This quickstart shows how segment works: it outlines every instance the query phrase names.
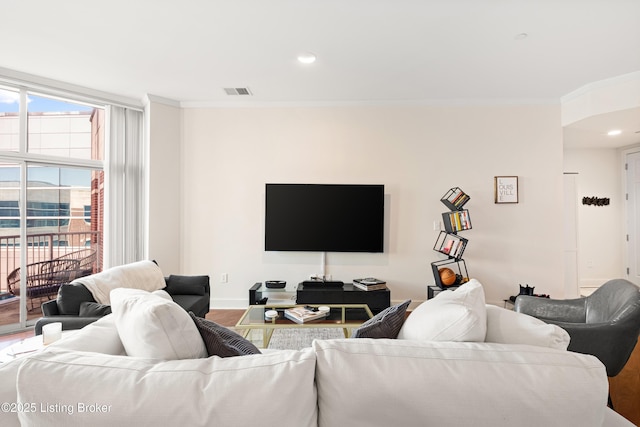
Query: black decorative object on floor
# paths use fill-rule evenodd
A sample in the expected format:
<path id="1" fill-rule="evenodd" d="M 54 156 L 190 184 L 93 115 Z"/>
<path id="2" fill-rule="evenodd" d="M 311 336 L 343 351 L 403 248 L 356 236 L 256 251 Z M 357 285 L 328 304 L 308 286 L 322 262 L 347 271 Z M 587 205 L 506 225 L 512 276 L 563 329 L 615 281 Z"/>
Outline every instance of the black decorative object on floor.
<path id="1" fill-rule="evenodd" d="M 532 287 L 527 284 L 523 287 L 520 283 L 519 286 L 519 294 L 515 296 L 510 296 L 510 298 L 509 298 L 511 302 L 515 302 L 516 298 L 521 295 L 534 296 L 544 298 L 550 298 L 550 296 L 546 294 L 534 294 L 534 291 L 535 287 Z"/>

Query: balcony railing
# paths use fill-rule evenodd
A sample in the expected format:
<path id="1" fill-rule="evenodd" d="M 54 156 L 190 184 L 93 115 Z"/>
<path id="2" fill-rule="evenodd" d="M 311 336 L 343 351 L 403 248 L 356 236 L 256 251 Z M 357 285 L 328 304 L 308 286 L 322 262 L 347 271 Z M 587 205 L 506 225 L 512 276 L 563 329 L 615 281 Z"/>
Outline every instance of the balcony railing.
<path id="1" fill-rule="evenodd" d="M 93 249 L 96 255 L 95 272 L 100 271 L 102 264 L 102 246 L 99 232 L 85 231 L 87 232 L 68 232 L 33 234 L 27 235 L 26 245 L 21 245 L 20 236 L 0 236 L 0 294 L 4 293 L 9 291 L 7 278 L 14 270 L 20 267 L 22 250 L 26 251 L 27 265 L 52 260 L 83 249 Z"/>

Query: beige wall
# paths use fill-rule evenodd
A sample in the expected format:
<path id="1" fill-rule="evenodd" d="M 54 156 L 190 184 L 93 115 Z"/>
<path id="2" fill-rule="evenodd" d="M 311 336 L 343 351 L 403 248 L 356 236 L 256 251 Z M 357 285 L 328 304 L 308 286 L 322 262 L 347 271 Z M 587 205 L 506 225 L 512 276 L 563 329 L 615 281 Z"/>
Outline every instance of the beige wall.
<path id="1" fill-rule="evenodd" d="M 577 210 L 578 252 L 578 278 L 580 288 L 596 287 L 613 278 L 625 277 L 625 266 L 622 241 L 624 230 L 623 217 L 624 202 L 622 198 L 621 167 L 620 152 L 616 149 L 565 149 L 564 154 L 565 171 L 577 172 L 576 179 L 577 194 L 576 200 Z M 610 198 L 610 205 L 600 207 L 581 204 L 584 196 L 591 197 Z"/>
<path id="2" fill-rule="evenodd" d="M 151 254 L 166 243 L 162 240 L 175 215 L 164 211 L 165 206 L 153 198 L 181 200 L 183 272 L 189 274 L 208 274 L 212 277 L 213 307 L 241 307 L 247 304 L 247 289 L 255 282 L 278 278 L 295 284 L 313 273 L 320 273 L 321 254 L 265 252 L 263 248 L 264 184 L 270 182 L 329 183 L 385 183 L 388 204 L 386 253 L 382 254 L 327 254 L 327 273 L 345 282 L 361 276 L 376 276 L 388 281 L 394 302 L 409 298 L 415 302 L 426 299 L 426 285 L 433 283 L 429 263 L 444 257 L 432 250 L 437 234 L 432 225 L 446 209 L 438 200 L 450 187 L 459 186 L 472 197 L 468 204 L 474 227 L 463 235 L 471 240 L 465 253 L 469 274 L 484 283 L 488 301 L 498 303 L 518 292 L 518 283 L 534 285 L 537 292 L 563 298 L 562 203 L 562 137 L 559 106 L 536 106 L 459 106 L 273 108 L 196 108 L 183 110 L 181 192 L 173 184 L 160 194 L 155 177 L 166 183 L 152 160 L 151 228 Z M 520 204 L 496 205 L 493 200 L 493 176 L 517 174 L 520 178 Z M 152 134 L 152 152 L 162 150 L 162 164 L 176 153 L 167 134 L 159 145 Z M 219 279 L 225 272 L 230 281 L 223 285 Z"/>

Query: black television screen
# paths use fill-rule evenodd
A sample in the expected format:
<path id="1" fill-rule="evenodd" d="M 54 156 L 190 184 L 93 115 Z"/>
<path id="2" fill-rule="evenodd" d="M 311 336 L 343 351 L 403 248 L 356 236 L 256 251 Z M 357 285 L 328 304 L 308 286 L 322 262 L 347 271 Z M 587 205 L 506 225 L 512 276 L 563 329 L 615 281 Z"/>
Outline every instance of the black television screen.
<path id="1" fill-rule="evenodd" d="M 266 184 L 265 237 L 265 251 L 309 251 L 332 252 L 367 252 L 376 253 L 383 252 L 384 218 L 384 185 L 305 184 Z"/>

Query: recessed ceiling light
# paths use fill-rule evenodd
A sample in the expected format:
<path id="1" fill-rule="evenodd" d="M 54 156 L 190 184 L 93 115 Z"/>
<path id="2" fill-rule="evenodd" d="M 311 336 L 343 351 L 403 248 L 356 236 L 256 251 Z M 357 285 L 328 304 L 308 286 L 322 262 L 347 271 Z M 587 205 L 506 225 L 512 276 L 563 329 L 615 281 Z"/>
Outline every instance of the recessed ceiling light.
<path id="1" fill-rule="evenodd" d="M 317 58 L 316 55 L 310 52 L 306 52 L 297 56 L 297 60 L 301 63 L 306 64 L 311 64 L 315 62 Z"/>
<path id="2" fill-rule="evenodd" d="M 517 40 L 522 40 L 527 38 L 528 37 L 528 33 L 520 33 L 515 36 L 516 41 Z"/>
<path id="3" fill-rule="evenodd" d="M 610 136 L 616 136 L 621 134 L 622 132 L 623 131 L 619 130 L 615 129 L 617 130 L 612 130 L 607 133 L 609 137 Z"/>

